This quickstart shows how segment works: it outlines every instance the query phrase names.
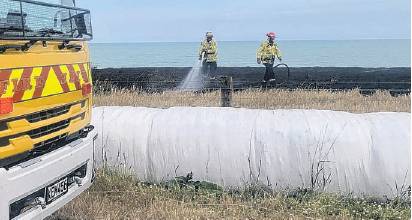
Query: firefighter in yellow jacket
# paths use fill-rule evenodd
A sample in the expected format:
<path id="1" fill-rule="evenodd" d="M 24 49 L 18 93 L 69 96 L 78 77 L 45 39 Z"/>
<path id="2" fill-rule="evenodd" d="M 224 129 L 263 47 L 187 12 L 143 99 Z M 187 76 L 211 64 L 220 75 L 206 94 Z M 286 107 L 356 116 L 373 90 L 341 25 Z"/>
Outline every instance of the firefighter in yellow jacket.
<path id="1" fill-rule="evenodd" d="M 264 41 L 259 48 L 257 52 L 257 63 L 259 64 L 263 63 L 263 64 L 266 68 L 266 69 L 263 82 L 266 83 L 267 81 L 271 81 L 274 80 L 275 76 L 273 69 L 275 58 L 282 62 L 282 57 L 277 45 L 275 41 L 276 36 L 274 32 L 271 32 L 267 33 L 268 40 Z"/>
<path id="2" fill-rule="evenodd" d="M 202 60 L 202 73 L 208 76 L 214 76 L 216 72 L 217 68 L 217 52 L 218 54 L 217 48 L 217 44 L 215 40 L 212 38 L 214 37 L 212 32 L 207 32 L 206 34 L 206 38 L 201 44 L 199 51 L 199 60 Z"/>

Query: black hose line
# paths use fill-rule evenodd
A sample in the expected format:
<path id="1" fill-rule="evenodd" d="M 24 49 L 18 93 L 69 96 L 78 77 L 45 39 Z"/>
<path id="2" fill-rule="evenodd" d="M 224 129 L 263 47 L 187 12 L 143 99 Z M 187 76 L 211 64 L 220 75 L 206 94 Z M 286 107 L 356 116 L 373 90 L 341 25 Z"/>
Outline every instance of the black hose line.
<path id="1" fill-rule="evenodd" d="M 287 82 L 289 82 L 290 76 L 290 70 L 287 64 L 283 63 L 281 63 L 273 67 L 273 69 L 277 68 L 281 66 L 283 66 L 287 68 Z"/>

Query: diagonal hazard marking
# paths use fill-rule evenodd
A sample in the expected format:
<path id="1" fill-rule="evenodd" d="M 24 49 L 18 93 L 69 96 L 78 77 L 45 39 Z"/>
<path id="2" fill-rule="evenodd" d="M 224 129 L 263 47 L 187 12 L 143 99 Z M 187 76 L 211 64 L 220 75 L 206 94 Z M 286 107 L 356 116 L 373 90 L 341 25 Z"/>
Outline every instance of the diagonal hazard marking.
<path id="1" fill-rule="evenodd" d="M 65 93 L 70 91 L 70 90 L 67 83 L 67 77 L 65 73 L 64 75 L 59 66 L 54 66 L 52 67 L 55 73 L 62 88 Z"/>
<path id="2" fill-rule="evenodd" d="M 47 81 L 51 68 L 50 66 L 47 66 L 43 67 L 40 75 L 36 80 L 36 87 L 33 96 L 33 98 L 37 98 L 41 97 Z"/>
<path id="3" fill-rule="evenodd" d="M 0 97 L 2 97 L 6 92 L 8 86 L 10 82 L 9 81 L 11 74 L 12 70 L 10 69 L 6 69 L 8 70 L 0 70 Z"/>
<path id="4" fill-rule="evenodd" d="M 67 64 L 67 68 L 69 72 L 70 76 L 69 82 L 74 84 L 76 89 L 76 90 L 80 90 L 81 88 L 79 76 L 78 72 L 76 72 L 73 65 L 72 64 L 69 64 L 68 66 Z"/>
<path id="5" fill-rule="evenodd" d="M 83 80 L 85 83 L 89 83 L 89 79 L 88 75 L 86 71 L 85 65 L 88 65 L 86 64 L 82 63 L 84 64 L 80 64 L 78 65 L 80 69 L 81 75 L 83 79 Z"/>
<path id="6" fill-rule="evenodd" d="M 23 72 L 21 76 L 20 80 L 12 82 L 15 84 L 14 87 L 14 91 L 13 100 L 14 102 L 18 102 L 22 100 L 23 94 L 24 96 L 25 91 L 29 90 L 32 88 L 31 81 L 30 77 L 31 77 L 33 70 L 32 66 L 27 68 L 24 68 Z"/>

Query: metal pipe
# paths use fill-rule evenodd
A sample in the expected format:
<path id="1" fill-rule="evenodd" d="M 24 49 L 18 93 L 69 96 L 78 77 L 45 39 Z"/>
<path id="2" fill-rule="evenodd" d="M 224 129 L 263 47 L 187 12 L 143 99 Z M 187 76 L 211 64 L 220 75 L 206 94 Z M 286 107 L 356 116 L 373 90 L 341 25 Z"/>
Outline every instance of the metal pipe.
<path id="1" fill-rule="evenodd" d="M 20 1 L 20 11 L 21 21 L 22 29 L 23 37 L 25 37 L 25 27 L 24 16 L 23 12 L 22 1 Z"/>
<path id="2" fill-rule="evenodd" d="M 73 7 L 57 4 L 43 2 L 30 0 L 9 0 L 12 1 L 16 1 L 21 3 L 22 2 L 32 4 L 46 6 L 50 7 L 63 8 L 67 9 L 76 10 L 87 12 L 90 12 L 90 10 L 81 8 Z"/>
<path id="3" fill-rule="evenodd" d="M 0 40 L 31 40 L 44 41 L 42 40 L 51 41 L 63 41 L 61 40 L 68 41 L 88 41 L 92 39 L 92 37 L 88 38 L 89 39 L 81 38 L 73 38 L 55 37 L 10 37 L 0 36 Z"/>

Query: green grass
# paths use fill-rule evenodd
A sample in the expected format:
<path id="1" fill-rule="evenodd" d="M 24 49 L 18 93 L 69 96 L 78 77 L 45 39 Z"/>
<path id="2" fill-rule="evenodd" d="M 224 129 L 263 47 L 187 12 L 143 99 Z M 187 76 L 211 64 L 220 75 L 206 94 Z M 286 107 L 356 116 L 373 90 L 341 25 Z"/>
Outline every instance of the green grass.
<path id="1" fill-rule="evenodd" d="M 250 186 L 240 189 L 224 190 L 216 185 L 203 182 L 195 182 L 182 178 L 158 185 L 140 182 L 132 177 L 109 171 L 100 171 L 94 185 L 86 192 L 55 214 L 51 219 L 188 219 L 305 219 L 309 218 L 326 219 L 410 219 L 410 194 L 407 200 L 401 199 L 390 200 L 367 198 L 358 198 L 351 196 L 343 196 L 300 189 L 287 192 L 274 192 L 268 189 L 254 186 Z"/>

